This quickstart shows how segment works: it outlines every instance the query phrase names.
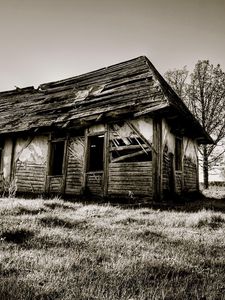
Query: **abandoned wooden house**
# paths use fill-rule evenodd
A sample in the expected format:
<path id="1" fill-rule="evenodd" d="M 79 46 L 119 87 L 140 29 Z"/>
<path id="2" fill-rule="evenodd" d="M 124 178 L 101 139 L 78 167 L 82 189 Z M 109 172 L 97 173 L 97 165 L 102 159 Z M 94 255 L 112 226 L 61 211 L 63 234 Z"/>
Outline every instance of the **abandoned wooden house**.
<path id="1" fill-rule="evenodd" d="M 180 193 L 184 191 L 194 191 L 198 189 L 198 145 L 212 142 L 211 138 L 205 131 L 176 94 L 146 57 L 142 56 L 137 58 L 82 75 L 59 81 L 42 84 L 36 89 L 32 87 L 17 89 L 0 93 L 0 132 L 1 182 L 2 190 L 14 184 L 18 192 L 27 193 L 52 193 L 75 196 L 88 192 L 94 196 L 113 197 L 126 197 L 151 200 L 158 200 L 172 193 Z"/>

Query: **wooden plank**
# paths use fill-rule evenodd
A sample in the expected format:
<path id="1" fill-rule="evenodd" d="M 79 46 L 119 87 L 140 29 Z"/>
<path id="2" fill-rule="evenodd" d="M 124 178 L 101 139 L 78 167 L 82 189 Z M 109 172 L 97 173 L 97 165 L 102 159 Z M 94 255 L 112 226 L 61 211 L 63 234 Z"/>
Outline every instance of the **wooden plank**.
<path id="1" fill-rule="evenodd" d="M 139 149 L 142 147 L 139 145 L 127 145 L 125 146 L 119 146 L 115 147 L 115 146 L 110 148 L 110 152 L 115 151 L 131 150 Z M 142 144 L 143 149 L 144 148 L 146 148 L 149 147 L 144 144 Z"/>
<path id="2" fill-rule="evenodd" d="M 134 193 L 134 195 L 149 195 L 149 197 L 152 197 L 152 194 L 150 190 L 145 191 L 137 190 L 125 190 L 123 189 L 119 190 L 121 189 L 115 190 L 117 189 L 110 189 L 109 187 L 109 191 L 108 191 L 110 195 L 114 195 L 112 194 L 119 195 L 126 195 L 128 196 L 130 191 Z"/>
<path id="3" fill-rule="evenodd" d="M 131 162 L 115 163 L 111 163 L 110 162 L 109 167 L 125 167 L 127 166 L 130 167 L 128 166 L 135 167 L 133 166 L 137 167 L 141 166 L 139 167 L 151 166 L 152 164 L 152 162 L 148 161 L 144 162 Z"/>
<path id="4" fill-rule="evenodd" d="M 112 177 L 109 179 L 109 183 L 119 183 L 128 184 L 126 183 L 135 184 L 142 184 L 143 182 L 143 186 L 145 183 L 145 185 L 152 182 L 151 176 L 147 177 L 144 178 L 144 177 L 139 178 L 135 177 L 130 178 L 130 179 L 125 177 L 121 178 L 122 177 L 115 177 L 117 178 Z"/>
<path id="5" fill-rule="evenodd" d="M 150 150 L 153 150 L 153 152 L 157 152 L 154 148 L 152 144 L 152 143 L 149 142 L 141 133 L 136 127 L 137 126 L 135 126 L 130 122 L 126 122 L 127 125 L 138 135 L 147 146 L 149 146 Z"/>
<path id="6" fill-rule="evenodd" d="M 154 112 L 158 110 L 159 110 L 169 107 L 169 103 L 166 102 L 166 104 L 164 100 L 163 102 L 165 103 L 162 103 L 162 98 L 161 100 L 161 104 L 157 104 L 157 101 L 156 104 L 146 108 L 146 109 L 143 110 L 134 114 L 135 117 L 141 116 L 147 114 Z"/>
<path id="7" fill-rule="evenodd" d="M 69 135 L 67 134 L 64 146 L 64 153 L 63 160 L 62 171 L 63 177 L 61 190 L 62 194 L 65 194 L 66 184 L 67 173 L 68 159 L 69 154 L 68 150 L 69 140 Z"/>
<path id="8" fill-rule="evenodd" d="M 161 199 L 162 195 L 162 122 L 160 119 L 154 118 L 153 121 L 153 141 L 154 149 L 157 151 L 153 151 L 152 156 L 152 178 L 153 186 L 152 184 L 153 193 L 153 197 L 155 201 L 157 201 Z"/>
<path id="9" fill-rule="evenodd" d="M 109 131 L 109 127 L 107 123 L 106 128 L 106 130 L 104 136 L 104 166 L 103 183 L 103 196 L 106 197 L 108 193 L 108 189 L 109 171 L 109 135 L 110 137 Z"/>
<path id="10" fill-rule="evenodd" d="M 146 183 L 134 182 L 135 183 L 122 182 L 118 181 L 120 182 L 109 182 L 109 185 L 110 189 L 138 189 L 145 190 L 149 191 L 151 187 L 151 183 L 149 181 L 149 184 L 146 188 Z"/>
<path id="11" fill-rule="evenodd" d="M 152 169 L 138 169 L 140 170 L 134 169 L 136 171 L 132 171 L 132 169 L 128 168 L 130 169 L 122 169 L 122 170 L 118 168 L 119 169 L 110 169 L 109 172 L 110 175 L 127 176 L 137 175 L 141 176 L 144 175 L 148 176 L 148 175 L 152 174 Z"/>
<path id="12" fill-rule="evenodd" d="M 112 159 L 112 163 L 123 161 L 123 160 L 135 157 L 142 154 L 145 154 L 146 151 L 149 152 L 152 150 L 146 149 L 145 151 L 143 150 L 138 151 L 133 153 L 124 155 L 114 159 Z"/>

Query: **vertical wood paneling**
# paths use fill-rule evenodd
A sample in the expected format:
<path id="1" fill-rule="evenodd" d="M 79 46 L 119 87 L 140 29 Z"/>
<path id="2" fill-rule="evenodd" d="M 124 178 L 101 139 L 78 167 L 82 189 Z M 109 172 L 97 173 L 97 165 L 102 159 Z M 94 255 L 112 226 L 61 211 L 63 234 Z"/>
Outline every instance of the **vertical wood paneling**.
<path id="1" fill-rule="evenodd" d="M 68 148 L 67 155 L 68 155 L 66 183 L 65 189 L 65 193 L 68 194 L 73 194 L 77 195 L 80 194 L 83 186 L 84 175 L 83 171 L 84 165 L 84 137 L 74 137 L 69 140 L 68 144 Z"/>

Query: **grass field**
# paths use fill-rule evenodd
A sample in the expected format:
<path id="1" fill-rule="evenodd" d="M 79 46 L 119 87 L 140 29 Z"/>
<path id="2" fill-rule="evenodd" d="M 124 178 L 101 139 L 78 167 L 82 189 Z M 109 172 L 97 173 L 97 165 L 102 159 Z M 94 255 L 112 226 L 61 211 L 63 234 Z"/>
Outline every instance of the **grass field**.
<path id="1" fill-rule="evenodd" d="M 46 200 L 0 199 L 0 300 L 64 299 L 90 300 L 99 299 L 127 299 L 131 300 L 140 299 L 225 299 L 225 213 L 202 210 L 194 213 L 154 210 L 149 208 L 131 209 L 124 209 L 107 205 L 86 205 L 79 203 L 65 202 L 59 199 Z"/>

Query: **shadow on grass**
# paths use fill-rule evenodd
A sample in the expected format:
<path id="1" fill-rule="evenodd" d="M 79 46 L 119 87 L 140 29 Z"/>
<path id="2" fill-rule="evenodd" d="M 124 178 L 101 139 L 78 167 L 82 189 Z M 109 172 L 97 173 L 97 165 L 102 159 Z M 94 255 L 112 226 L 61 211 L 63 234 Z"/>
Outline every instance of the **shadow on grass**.
<path id="1" fill-rule="evenodd" d="M 40 213 L 48 211 L 44 208 L 36 208 L 38 209 L 33 208 L 29 208 L 22 206 L 21 207 L 17 207 L 13 213 L 15 215 L 22 215 L 27 214 L 36 215 Z"/>
<path id="2" fill-rule="evenodd" d="M 63 219 L 56 216 L 44 216 L 40 218 L 39 217 L 39 221 L 42 225 L 52 227 L 62 227 L 70 229 L 77 228 L 82 229 L 87 228 L 88 224 L 86 220 L 75 220 L 71 221 L 67 219 Z"/>
<path id="3" fill-rule="evenodd" d="M 41 285 L 42 285 L 40 282 L 40 287 L 35 287 L 21 280 L 19 282 L 16 277 L 11 277 L 9 278 L 3 278 L 1 282 L 0 289 L 0 299 L 9 300 L 46 300 L 61 299 L 60 296 L 60 292 L 55 290 L 56 291 L 50 291 L 48 292 L 42 291 Z"/>
<path id="4" fill-rule="evenodd" d="M 196 226 L 197 228 L 208 227 L 212 229 L 216 229 L 215 230 L 221 227 L 222 227 L 225 222 L 225 218 L 224 220 L 219 214 L 218 216 L 214 215 L 215 216 L 211 216 L 209 219 L 207 218 L 199 220 L 199 221 Z"/>
<path id="5" fill-rule="evenodd" d="M 34 236 L 34 232 L 30 231 L 31 230 L 21 229 L 17 229 L 13 230 L 8 230 L 4 231 L 1 235 L 1 239 L 5 240 L 4 241 L 13 243 L 17 244 L 21 244 L 32 238 Z"/>

